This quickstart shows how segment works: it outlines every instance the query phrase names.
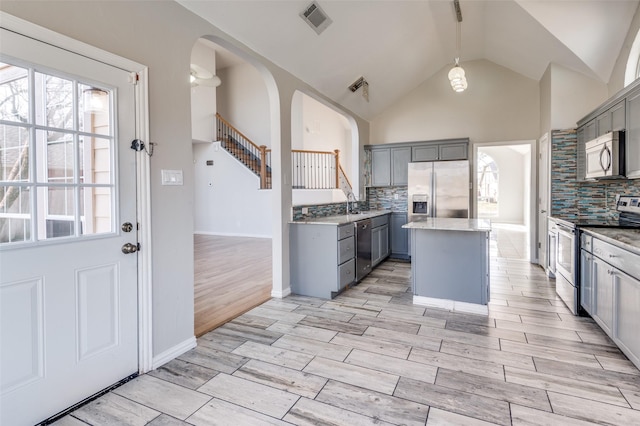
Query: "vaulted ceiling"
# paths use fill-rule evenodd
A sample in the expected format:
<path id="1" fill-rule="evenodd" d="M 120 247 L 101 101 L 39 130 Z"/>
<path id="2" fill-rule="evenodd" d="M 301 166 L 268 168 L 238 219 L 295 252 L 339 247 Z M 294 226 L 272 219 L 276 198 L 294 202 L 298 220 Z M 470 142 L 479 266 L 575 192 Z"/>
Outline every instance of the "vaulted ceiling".
<path id="1" fill-rule="evenodd" d="M 299 16 L 312 0 L 177 0 L 185 7 L 315 88 L 328 97 L 366 119 L 372 119 L 444 67 L 452 66 L 456 51 L 456 21 L 453 1 L 437 0 L 316 0 L 333 22 L 319 35 Z M 550 63 L 556 63 L 603 82 L 608 82 L 639 2 L 632 0 L 460 0 L 463 20 L 461 27 L 461 65 L 470 60 L 485 59 L 539 81 Z M 358 92 L 353 93 L 347 88 L 361 75 L 369 82 L 369 103 Z"/>

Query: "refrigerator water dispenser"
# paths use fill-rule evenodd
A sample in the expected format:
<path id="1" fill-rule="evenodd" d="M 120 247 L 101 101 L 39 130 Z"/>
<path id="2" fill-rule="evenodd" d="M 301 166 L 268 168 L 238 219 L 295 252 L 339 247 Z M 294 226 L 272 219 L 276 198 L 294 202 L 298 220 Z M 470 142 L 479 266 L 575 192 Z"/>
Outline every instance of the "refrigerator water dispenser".
<path id="1" fill-rule="evenodd" d="M 428 214 L 428 202 L 429 196 L 426 194 L 414 194 L 412 198 L 413 205 L 412 212 L 414 214 Z"/>

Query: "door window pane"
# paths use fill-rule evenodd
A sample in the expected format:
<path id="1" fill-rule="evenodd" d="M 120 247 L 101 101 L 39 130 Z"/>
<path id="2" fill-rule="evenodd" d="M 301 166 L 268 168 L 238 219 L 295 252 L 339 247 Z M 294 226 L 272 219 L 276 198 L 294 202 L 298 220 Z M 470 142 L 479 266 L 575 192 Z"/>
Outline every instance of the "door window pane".
<path id="1" fill-rule="evenodd" d="M 104 135 L 110 135 L 110 124 L 111 120 L 110 113 L 110 94 L 106 91 L 102 89 L 86 85 L 79 85 L 78 97 L 79 113 L 79 130 L 88 133 Z"/>
<path id="2" fill-rule="evenodd" d="M 30 241 L 31 234 L 30 230 L 31 224 L 31 214 L 29 191 L 28 187 L 4 185 L 0 187 L 0 243 Z"/>
<path id="3" fill-rule="evenodd" d="M 46 140 L 46 177 L 45 181 L 49 183 L 73 183 L 75 163 L 74 159 L 73 134 L 57 132 L 41 132 L 46 134 L 46 137 L 38 138 L 38 140 Z"/>
<path id="4" fill-rule="evenodd" d="M 23 68 L 0 62 L 0 119 L 10 121 L 25 123 L 29 121 L 29 102 L 30 100 L 28 88 L 28 70 Z"/>
<path id="5" fill-rule="evenodd" d="M 11 125 L 0 125 L 0 180 L 7 182 L 25 182 L 29 180 L 29 166 L 30 158 L 28 129 L 24 127 Z"/>
<path id="6" fill-rule="evenodd" d="M 81 201 L 80 205 L 81 211 L 82 235 L 108 233 L 113 232 L 112 207 L 111 201 L 112 199 L 112 192 L 110 187 L 85 187 L 80 189 L 80 195 Z"/>
<path id="7" fill-rule="evenodd" d="M 112 165 L 113 155 L 111 146 L 113 140 L 99 137 L 81 136 L 79 141 L 80 169 L 79 174 L 81 183 L 112 184 Z"/>
<path id="8" fill-rule="evenodd" d="M 73 85 L 72 81 L 53 76 L 37 73 L 36 72 L 35 77 L 37 91 L 41 92 L 42 98 L 37 100 L 38 110 L 36 124 L 44 125 L 48 127 L 64 129 L 72 129 L 74 124 L 73 101 Z"/>

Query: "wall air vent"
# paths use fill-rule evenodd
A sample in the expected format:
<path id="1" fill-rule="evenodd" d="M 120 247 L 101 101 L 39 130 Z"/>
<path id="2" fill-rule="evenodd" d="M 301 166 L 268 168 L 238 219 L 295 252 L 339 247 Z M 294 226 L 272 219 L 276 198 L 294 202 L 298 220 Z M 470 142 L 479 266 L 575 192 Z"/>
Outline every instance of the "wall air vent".
<path id="1" fill-rule="evenodd" d="M 300 14 L 302 18 L 318 35 L 322 33 L 332 22 L 332 21 L 322 9 L 316 1 L 313 1 L 310 5 L 303 10 Z"/>

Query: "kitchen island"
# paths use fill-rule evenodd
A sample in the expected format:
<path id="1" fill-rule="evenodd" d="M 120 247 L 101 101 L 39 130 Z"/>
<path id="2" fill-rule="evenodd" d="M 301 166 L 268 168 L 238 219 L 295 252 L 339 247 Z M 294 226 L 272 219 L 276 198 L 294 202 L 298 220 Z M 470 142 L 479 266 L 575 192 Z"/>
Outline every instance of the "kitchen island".
<path id="1" fill-rule="evenodd" d="M 490 220 L 478 219 L 436 218 L 428 218 L 423 220 L 410 222 L 402 227 L 410 230 L 413 303 L 421 305 L 434 306 L 456 311 L 488 314 L 489 290 L 489 237 L 491 230 Z"/>

